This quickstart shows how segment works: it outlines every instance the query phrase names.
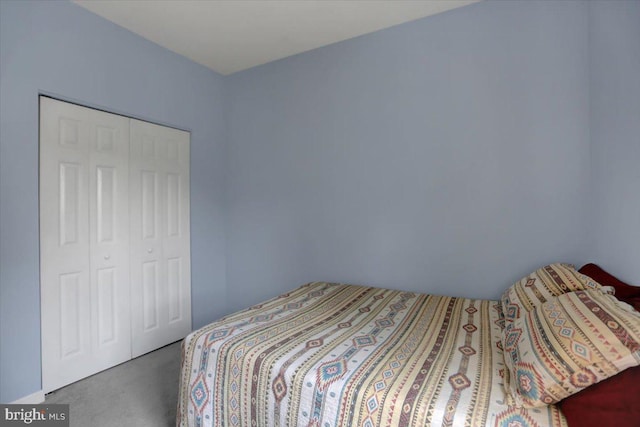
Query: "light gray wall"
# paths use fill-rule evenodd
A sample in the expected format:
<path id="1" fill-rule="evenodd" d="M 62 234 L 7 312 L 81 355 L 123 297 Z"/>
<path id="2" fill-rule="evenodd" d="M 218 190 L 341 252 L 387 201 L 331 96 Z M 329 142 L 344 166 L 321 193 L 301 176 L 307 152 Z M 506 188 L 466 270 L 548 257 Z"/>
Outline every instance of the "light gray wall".
<path id="1" fill-rule="evenodd" d="M 589 139 L 588 6 L 583 2 L 498 2 L 484 2 L 309 52 L 233 75 L 227 79 L 229 140 L 227 282 L 231 308 L 239 308 L 311 280 L 340 281 L 473 297 L 496 298 L 514 279 L 549 261 L 581 262 L 586 255 L 590 166 Z"/>
<path id="2" fill-rule="evenodd" d="M 226 312 L 223 190 L 224 129 L 223 124 L 222 78 L 213 72 L 151 43 L 68 2 L 0 1 L 0 340 L 0 402 L 9 402 L 40 390 L 40 340 L 38 210 L 38 93 L 43 92 L 107 110 L 178 127 L 191 131 L 191 196 L 193 325 L 201 326 Z"/>
<path id="3" fill-rule="evenodd" d="M 640 285 L 640 1 L 599 1 L 590 3 L 590 30 L 591 114 L 590 118 L 593 166 L 592 222 L 593 250 L 590 254 L 593 260 L 630 283 Z"/>

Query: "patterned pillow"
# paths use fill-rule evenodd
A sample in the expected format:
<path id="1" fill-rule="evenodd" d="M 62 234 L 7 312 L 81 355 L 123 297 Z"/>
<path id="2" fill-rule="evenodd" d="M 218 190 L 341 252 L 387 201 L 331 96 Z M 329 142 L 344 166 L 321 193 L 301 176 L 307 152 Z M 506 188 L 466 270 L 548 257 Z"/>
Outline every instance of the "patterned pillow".
<path id="1" fill-rule="evenodd" d="M 502 306 L 505 317 L 505 324 L 507 325 L 526 313 L 533 310 L 536 306 L 544 303 L 554 297 L 569 292 L 587 289 L 599 289 L 603 287 L 591 278 L 576 271 L 573 265 L 556 263 L 541 268 L 526 276 L 507 289 L 501 297 Z"/>
<path id="2" fill-rule="evenodd" d="M 515 320 L 507 335 L 504 351 L 506 365 L 510 379 L 508 391 L 518 404 L 528 407 L 543 406 L 554 403 L 589 386 L 614 375 L 630 367 L 640 365 L 640 313 L 611 295 L 595 290 L 583 290 L 564 294 L 550 300 Z"/>
<path id="3" fill-rule="evenodd" d="M 596 289 L 613 294 L 614 290 L 612 287 L 604 287 L 590 277 L 576 271 L 572 264 L 554 263 L 538 269 L 520 280 L 506 290 L 502 295 L 501 302 L 504 314 L 504 328 L 502 332 L 502 344 L 504 349 L 508 344 L 507 339 L 515 321 L 538 306 L 555 297 L 569 292 L 588 289 Z M 510 387 L 510 379 L 508 375 L 504 379 L 504 387 L 508 394 Z"/>

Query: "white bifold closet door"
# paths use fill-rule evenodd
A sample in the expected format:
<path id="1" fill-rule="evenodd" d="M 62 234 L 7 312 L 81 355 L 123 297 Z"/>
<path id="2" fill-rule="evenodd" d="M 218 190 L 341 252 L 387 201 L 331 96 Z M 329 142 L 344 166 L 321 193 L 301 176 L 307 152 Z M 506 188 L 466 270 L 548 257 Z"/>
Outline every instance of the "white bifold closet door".
<path id="1" fill-rule="evenodd" d="M 48 392 L 184 337 L 191 330 L 190 295 L 189 211 L 189 133 L 47 98 L 40 97 L 40 216 L 42 363 L 43 391 Z"/>
<path id="2" fill-rule="evenodd" d="M 131 177 L 130 186 L 131 234 L 131 301 L 136 310 L 132 312 L 133 356 L 137 356 L 184 337 L 191 329 L 190 297 L 190 270 L 189 187 L 189 133 L 132 119 L 131 124 Z"/>
<path id="3" fill-rule="evenodd" d="M 129 359 L 131 355 L 129 289 L 129 198 L 128 185 L 129 119 L 41 97 L 40 195 L 42 342 L 43 358 L 43 390 L 47 392 Z"/>

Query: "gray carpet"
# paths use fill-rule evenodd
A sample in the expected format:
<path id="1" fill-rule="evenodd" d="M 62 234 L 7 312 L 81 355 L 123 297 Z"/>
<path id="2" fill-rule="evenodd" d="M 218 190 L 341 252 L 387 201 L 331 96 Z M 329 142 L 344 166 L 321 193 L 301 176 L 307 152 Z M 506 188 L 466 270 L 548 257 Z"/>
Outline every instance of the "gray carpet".
<path id="1" fill-rule="evenodd" d="M 45 403 L 70 403 L 70 427 L 126 427 L 130 426 L 141 427 L 162 427 L 175 426 L 176 410 L 180 361 L 180 341 L 72 384 L 47 395 Z"/>

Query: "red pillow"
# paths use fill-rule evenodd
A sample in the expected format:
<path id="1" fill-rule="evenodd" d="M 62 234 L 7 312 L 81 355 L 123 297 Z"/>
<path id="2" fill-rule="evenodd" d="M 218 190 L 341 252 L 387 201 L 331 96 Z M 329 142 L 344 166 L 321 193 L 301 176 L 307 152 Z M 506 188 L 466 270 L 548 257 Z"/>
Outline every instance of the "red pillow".
<path id="1" fill-rule="evenodd" d="M 587 388 L 563 400 L 559 404 L 568 422 L 570 427 L 640 427 L 640 365 L 626 370 L 615 376 Z M 621 281 L 594 264 L 587 264 L 578 271 L 588 276 L 604 286 L 614 286 L 616 298 L 634 306 L 636 310 L 640 311 L 640 287 L 631 286 Z"/>
<path id="2" fill-rule="evenodd" d="M 597 282 L 604 286 L 611 286 L 615 288 L 615 296 L 621 300 L 630 303 L 626 300 L 640 298 L 640 287 L 627 284 L 621 281 L 598 266 L 594 264 L 587 264 L 580 269 L 579 272 L 588 276 L 595 280 Z"/>

